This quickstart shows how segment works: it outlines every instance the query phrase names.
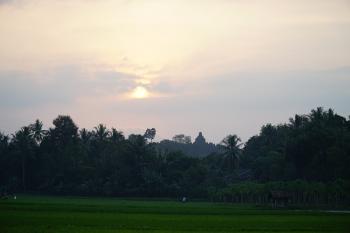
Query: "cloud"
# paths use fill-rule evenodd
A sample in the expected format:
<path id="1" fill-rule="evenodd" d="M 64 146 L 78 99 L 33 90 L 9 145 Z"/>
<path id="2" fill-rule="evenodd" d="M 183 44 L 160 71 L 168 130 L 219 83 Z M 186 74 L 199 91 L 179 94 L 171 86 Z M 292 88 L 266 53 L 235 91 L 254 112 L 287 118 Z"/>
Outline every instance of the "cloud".
<path id="1" fill-rule="evenodd" d="M 0 5 L 3 4 L 7 4 L 12 3 L 15 1 L 11 0 L 0 0 Z"/>
<path id="2" fill-rule="evenodd" d="M 123 1 L 85 1 L 79 0 L 63 1 L 38 0 L 26 2 L 23 7 L 0 12 L 0 33 L 2 37 L 0 63 L 0 68 L 31 67 L 40 67 L 52 63 L 61 65 L 81 60 L 112 65 L 122 64 L 123 59 L 127 59 L 123 72 L 130 73 L 141 76 L 149 71 L 160 70 L 166 67 L 178 67 L 183 68 L 208 67 L 208 70 L 265 68 L 266 69 L 293 69 L 310 66 L 321 67 L 333 67 L 345 64 L 350 59 L 348 42 L 350 37 L 349 28 L 350 23 L 349 4 L 345 1 L 286 1 L 282 4 L 278 1 L 223 1 L 134 1 L 128 4 Z"/>
<path id="3" fill-rule="evenodd" d="M 331 107 L 344 116 L 349 115 L 349 108 L 350 94 L 348 90 L 350 83 L 350 67 L 321 70 L 306 70 L 282 72 L 251 71 L 222 73 L 215 76 L 178 83 L 162 81 L 150 83 L 149 90 L 154 92 L 171 93 L 163 98 L 138 99 L 134 100 L 118 98 L 118 94 L 132 90 L 137 85 L 136 81 L 139 77 L 117 72 L 104 66 L 100 66 L 85 68 L 73 65 L 61 67 L 36 73 L 29 73 L 1 72 L 0 77 L 0 107 L 2 112 L 0 129 L 11 132 L 39 117 L 47 124 L 59 114 L 70 114 L 80 127 L 91 128 L 100 122 L 116 127 L 128 133 L 142 133 L 142 129 L 153 127 L 157 129 L 159 138 L 170 138 L 177 133 L 184 133 L 195 137 L 198 131 L 203 131 L 209 141 L 219 142 L 226 134 L 235 133 L 245 140 L 259 131 L 260 126 L 267 123 L 283 123 L 296 113 L 303 114 L 318 106 Z"/>
<path id="4" fill-rule="evenodd" d="M 3 6 L 9 6 L 13 7 L 11 6 L 16 6 L 20 4 L 22 4 L 26 1 L 24 0 L 0 0 L 0 7 Z"/>
<path id="5" fill-rule="evenodd" d="M 74 65 L 68 65 L 46 70 L 42 70 L 35 72 L 12 71 L 0 72 L 0 100 L 0 108 L 22 108 L 40 106 L 45 106 L 57 104 L 74 104 L 80 97 L 89 96 L 93 98 L 110 95 L 119 95 L 133 87 L 134 80 L 138 78 L 131 75 L 125 74 L 108 69 L 87 70 L 82 67 Z"/>
<path id="6" fill-rule="evenodd" d="M 166 136 L 170 137 L 176 133 L 184 132 L 191 135 L 201 130 L 207 132 L 207 136 L 211 141 L 219 142 L 225 134 L 234 133 L 239 135 L 245 140 L 257 133 L 262 125 L 268 123 L 276 124 L 285 122 L 296 113 L 303 114 L 308 113 L 311 109 L 321 106 L 328 108 L 332 108 L 341 115 L 348 116 L 350 110 L 348 104 L 350 100 L 350 93 L 347 89 L 350 85 L 350 67 L 341 67 L 336 69 L 285 71 L 272 72 L 258 71 L 233 72 L 195 80 L 190 80 L 180 88 L 180 94 L 175 97 L 152 102 L 145 104 L 141 103 L 130 110 L 135 115 L 143 114 L 157 116 L 156 119 L 165 119 L 170 125 L 162 127 L 159 132 L 166 131 L 170 133 Z M 155 127 L 160 125 L 156 120 L 148 119 Z M 118 111 L 127 111 L 127 107 Z"/>
<path id="7" fill-rule="evenodd" d="M 5 128 L 11 132 L 26 123 L 26 119 L 40 118 L 49 123 L 58 114 L 69 114 L 84 127 L 91 127 L 101 121 L 109 125 L 137 129 L 155 127 L 163 137 L 170 137 L 177 132 L 194 136 L 200 129 L 206 132 L 210 140 L 218 142 L 228 133 L 236 133 L 244 138 L 256 133 L 261 125 L 268 122 L 283 122 L 296 112 L 304 113 L 317 106 L 332 107 L 348 116 L 349 88 L 350 34 L 350 9 L 348 1 L 335 0 L 285 1 L 271 0 L 263 1 L 173 1 L 161 0 L 149 1 L 45 0 L 21 1 L 0 0 L 0 110 L 0 129 Z M 145 88 L 153 98 L 143 99 L 119 98 L 123 94 L 132 92 L 138 86 Z"/>

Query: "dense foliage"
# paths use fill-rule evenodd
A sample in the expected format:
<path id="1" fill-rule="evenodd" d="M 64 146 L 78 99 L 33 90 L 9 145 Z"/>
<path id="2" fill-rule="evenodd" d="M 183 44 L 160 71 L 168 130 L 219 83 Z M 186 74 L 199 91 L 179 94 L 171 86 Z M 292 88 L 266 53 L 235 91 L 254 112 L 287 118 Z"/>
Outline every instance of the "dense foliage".
<path id="1" fill-rule="evenodd" d="M 276 126 L 269 124 L 262 127 L 259 135 L 253 136 L 243 146 L 236 135 L 230 135 L 224 138 L 220 145 L 207 144 L 202 134 L 193 144 L 187 136 L 176 137 L 176 142 L 168 141 L 170 145 L 183 144 L 185 148 L 203 148 L 208 147 L 210 154 L 204 157 L 188 156 L 181 151 L 167 150 L 166 143 L 152 143 L 156 133 L 155 128 L 147 129 L 145 135 L 131 135 L 127 138 L 119 131 L 113 128 L 108 130 L 102 123 L 92 130 L 79 129 L 69 116 L 58 116 L 53 122 L 53 127 L 46 131 L 39 120 L 28 126 L 23 127 L 11 136 L 0 134 L 0 189 L 9 192 L 31 192 L 86 195 L 141 196 L 175 197 L 186 196 L 223 201 L 256 202 L 268 202 L 270 190 L 283 190 L 290 193 L 292 201 L 296 203 L 309 202 L 316 203 L 345 203 L 349 201 L 350 189 L 350 168 L 350 120 L 336 114 L 330 109 L 326 111 L 319 108 L 306 115 L 296 115 L 288 123 Z"/>

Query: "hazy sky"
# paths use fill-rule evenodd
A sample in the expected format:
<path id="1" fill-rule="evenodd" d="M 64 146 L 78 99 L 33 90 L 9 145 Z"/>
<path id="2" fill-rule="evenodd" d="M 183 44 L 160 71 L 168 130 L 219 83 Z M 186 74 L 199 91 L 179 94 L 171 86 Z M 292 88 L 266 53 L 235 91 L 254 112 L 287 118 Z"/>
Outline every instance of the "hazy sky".
<path id="1" fill-rule="evenodd" d="M 268 123 L 283 123 L 296 113 L 307 113 L 318 106 L 330 107 L 340 114 L 346 116 L 350 115 L 350 1 L 296 0 L 230 0 L 186 0 L 182 1 L 152 0 L 145 1 L 77 0 L 0 0 L 0 130 L 10 134 L 39 117 L 47 128 L 58 114 L 69 114 L 80 127 L 92 128 L 101 122 L 127 133 L 143 133 L 146 128 L 157 128 L 157 139 L 170 138 L 179 132 L 195 137 L 201 130 L 208 141 L 219 142 L 226 134 L 235 133 L 245 140 L 258 133 L 261 125 Z"/>

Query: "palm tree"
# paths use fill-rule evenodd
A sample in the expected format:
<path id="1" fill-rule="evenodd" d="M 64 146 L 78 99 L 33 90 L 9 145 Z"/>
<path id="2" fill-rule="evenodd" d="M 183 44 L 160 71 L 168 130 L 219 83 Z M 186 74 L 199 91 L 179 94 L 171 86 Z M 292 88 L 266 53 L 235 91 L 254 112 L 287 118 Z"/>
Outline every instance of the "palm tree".
<path id="1" fill-rule="evenodd" d="M 114 128 L 112 128 L 110 135 L 110 139 L 113 143 L 117 143 L 123 141 L 125 139 L 122 131 L 118 131 Z"/>
<path id="2" fill-rule="evenodd" d="M 110 134 L 109 130 L 102 124 L 99 124 L 98 126 L 93 129 L 95 129 L 94 134 L 95 137 L 100 141 L 105 141 L 108 137 Z"/>
<path id="3" fill-rule="evenodd" d="M 243 143 L 239 143 L 241 140 L 238 136 L 234 134 L 235 135 L 229 135 L 225 138 L 222 140 L 221 145 L 223 146 L 224 152 L 225 155 L 229 162 L 231 170 L 233 171 L 235 168 L 239 168 L 239 157 L 241 153 L 241 149 L 240 148 L 242 144 Z"/>
<path id="4" fill-rule="evenodd" d="M 83 143 L 84 144 L 88 144 L 89 140 L 90 141 L 92 135 L 93 134 L 84 128 L 79 131 L 80 138 Z"/>
<path id="5" fill-rule="evenodd" d="M 29 127 L 22 127 L 21 130 L 17 131 L 13 137 L 13 144 L 15 148 L 15 151 L 19 154 L 21 162 L 22 183 L 23 191 L 27 190 L 26 189 L 26 167 L 28 158 L 32 155 L 32 151 L 35 145 L 35 142 L 31 134 L 31 131 Z"/>
<path id="6" fill-rule="evenodd" d="M 30 133 L 31 135 L 34 139 L 38 146 L 41 143 L 45 135 L 47 135 L 47 130 L 43 130 L 43 124 L 38 118 L 34 123 L 29 126 L 31 133 Z"/>

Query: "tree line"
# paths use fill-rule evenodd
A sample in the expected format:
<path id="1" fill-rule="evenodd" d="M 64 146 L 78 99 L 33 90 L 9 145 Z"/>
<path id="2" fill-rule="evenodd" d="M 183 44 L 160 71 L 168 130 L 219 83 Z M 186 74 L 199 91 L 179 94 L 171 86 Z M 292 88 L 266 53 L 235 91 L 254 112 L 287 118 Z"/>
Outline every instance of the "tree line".
<path id="1" fill-rule="evenodd" d="M 91 130 L 79 129 L 70 116 L 59 116 L 53 120 L 53 127 L 45 130 L 41 121 L 37 120 L 31 124 L 23 127 L 10 136 L 0 132 L 0 193 L 31 192 L 49 194 L 125 196 L 154 197 L 174 197 L 187 196 L 193 198 L 205 198 L 215 201 L 269 203 L 271 191 L 279 190 L 288 193 L 289 202 L 300 204 L 306 203 L 321 204 L 350 204 L 350 120 L 337 114 L 331 109 L 318 108 L 305 115 L 295 115 L 288 123 L 277 125 L 267 124 L 262 127 L 258 135 L 252 137 L 242 145 L 240 138 L 234 134 L 226 136 L 220 144 L 200 148 L 217 148 L 204 157 L 188 156 L 181 150 L 173 150 L 174 145 L 169 142 L 172 147 L 168 150 L 165 143 L 152 142 L 157 132 L 154 128 L 147 129 L 144 135 L 131 134 L 127 137 L 120 131 L 114 128 L 108 129 L 104 124 L 99 124 Z M 192 144 L 190 139 L 180 135 L 174 143 Z M 200 134 L 201 138 L 195 141 L 196 145 L 203 145 L 204 137 Z"/>

